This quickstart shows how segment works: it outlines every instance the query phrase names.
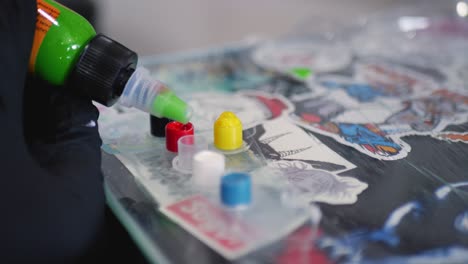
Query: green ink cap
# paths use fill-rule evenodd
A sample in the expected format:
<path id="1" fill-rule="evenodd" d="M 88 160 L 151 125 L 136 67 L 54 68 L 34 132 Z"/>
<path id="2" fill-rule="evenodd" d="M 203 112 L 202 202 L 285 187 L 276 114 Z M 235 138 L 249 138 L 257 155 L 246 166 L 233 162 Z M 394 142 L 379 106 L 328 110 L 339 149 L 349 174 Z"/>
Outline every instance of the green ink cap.
<path id="1" fill-rule="evenodd" d="M 191 107 L 178 97 L 171 91 L 163 91 L 155 98 L 152 104 L 151 110 L 151 114 L 152 114 L 158 117 L 165 117 L 169 119 L 177 121 L 185 124 L 189 122 L 192 114 L 192 110 Z"/>

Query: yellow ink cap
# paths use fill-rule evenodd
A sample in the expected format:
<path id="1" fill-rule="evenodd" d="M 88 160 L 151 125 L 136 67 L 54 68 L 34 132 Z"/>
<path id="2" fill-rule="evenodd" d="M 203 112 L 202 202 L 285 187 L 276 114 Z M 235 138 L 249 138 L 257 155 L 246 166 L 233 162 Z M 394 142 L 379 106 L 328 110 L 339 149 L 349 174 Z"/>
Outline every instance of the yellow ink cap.
<path id="1" fill-rule="evenodd" d="M 242 124 L 239 118 L 232 112 L 227 111 L 222 113 L 214 123 L 214 144 L 218 149 L 223 150 L 235 150 L 241 148 L 243 143 L 242 128 Z"/>

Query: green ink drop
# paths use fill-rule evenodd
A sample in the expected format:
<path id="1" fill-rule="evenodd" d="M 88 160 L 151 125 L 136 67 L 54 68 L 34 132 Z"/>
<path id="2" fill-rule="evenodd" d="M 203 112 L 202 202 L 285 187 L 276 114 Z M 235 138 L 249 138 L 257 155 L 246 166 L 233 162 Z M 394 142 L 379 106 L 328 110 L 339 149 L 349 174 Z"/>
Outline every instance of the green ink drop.
<path id="1" fill-rule="evenodd" d="M 152 104 L 151 113 L 155 115 L 155 116 L 164 117 L 184 123 L 184 124 L 188 122 L 191 114 L 188 105 L 174 94 L 172 91 L 167 91 L 159 94 L 155 99 Z"/>
<path id="2" fill-rule="evenodd" d="M 289 71 L 295 76 L 301 79 L 306 79 L 310 76 L 311 76 L 313 72 L 309 69 L 308 68 L 304 68 L 298 67 L 300 68 L 294 68 Z"/>

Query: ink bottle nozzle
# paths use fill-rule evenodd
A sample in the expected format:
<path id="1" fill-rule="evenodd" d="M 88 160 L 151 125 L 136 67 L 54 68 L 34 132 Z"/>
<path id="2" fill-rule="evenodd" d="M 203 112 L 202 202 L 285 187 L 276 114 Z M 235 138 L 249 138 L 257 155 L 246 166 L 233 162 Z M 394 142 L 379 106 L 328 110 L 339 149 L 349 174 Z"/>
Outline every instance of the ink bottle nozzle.
<path id="1" fill-rule="evenodd" d="M 125 86 L 119 101 L 123 105 L 129 107 L 134 107 L 158 117 L 163 117 L 180 122 L 184 124 L 189 122 L 192 115 L 192 108 L 172 92 L 165 84 L 152 78 L 148 70 L 143 67 L 137 67 L 127 82 Z"/>
<path id="2" fill-rule="evenodd" d="M 93 100 L 107 106 L 111 106 L 117 101 L 123 105 L 129 107 L 134 107 L 158 117 L 164 117 L 184 123 L 189 122 L 192 114 L 191 108 L 171 91 L 165 84 L 152 78 L 148 70 L 142 67 L 137 67 L 138 57 L 136 53 L 119 43 L 101 34 L 99 34 L 90 40 L 71 73 L 69 83 L 83 94 L 88 96 Z"/>

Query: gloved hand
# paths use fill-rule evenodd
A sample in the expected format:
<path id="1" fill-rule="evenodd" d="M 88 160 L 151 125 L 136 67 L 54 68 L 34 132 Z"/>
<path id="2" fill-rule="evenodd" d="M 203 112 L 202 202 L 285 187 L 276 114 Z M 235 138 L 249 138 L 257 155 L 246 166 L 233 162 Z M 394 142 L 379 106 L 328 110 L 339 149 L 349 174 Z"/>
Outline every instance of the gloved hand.
<path id="1" fill-rule="evenodd" d="M 101 231 L 104 220 L 105 204 L 102 176 L 100 168 L 100 140 L 97 128 L 98 113 L 90 100 L 78 97 L 58 87 L 53 87 L 40 81 L 32 79 L 25 81 L 37 13 L 36 4 L 34 0 L 4 0 L 0 9 L 0 179 L 0 210 L 3 214 L 0 218 L 0 259 L 6 263 L 69 263 L 87 254 L 93 247 Z"/>
<path id="2" fill-rule="evenodd" d="M 29 75 L 25 86 L 24 97 L 24 128 L 26 143 L 33 156 L 40 165 L 51 173 L 59 175 L 69 174 L 75 171 L 82 174 L 100 174 L 100 165 L 101 161 L 100 152 L 101 141 L 98 131 L 98 111 L 90 99 L 82 97 L 72 92 L 65 86 L 53 86 L 38 78 Z"/>

